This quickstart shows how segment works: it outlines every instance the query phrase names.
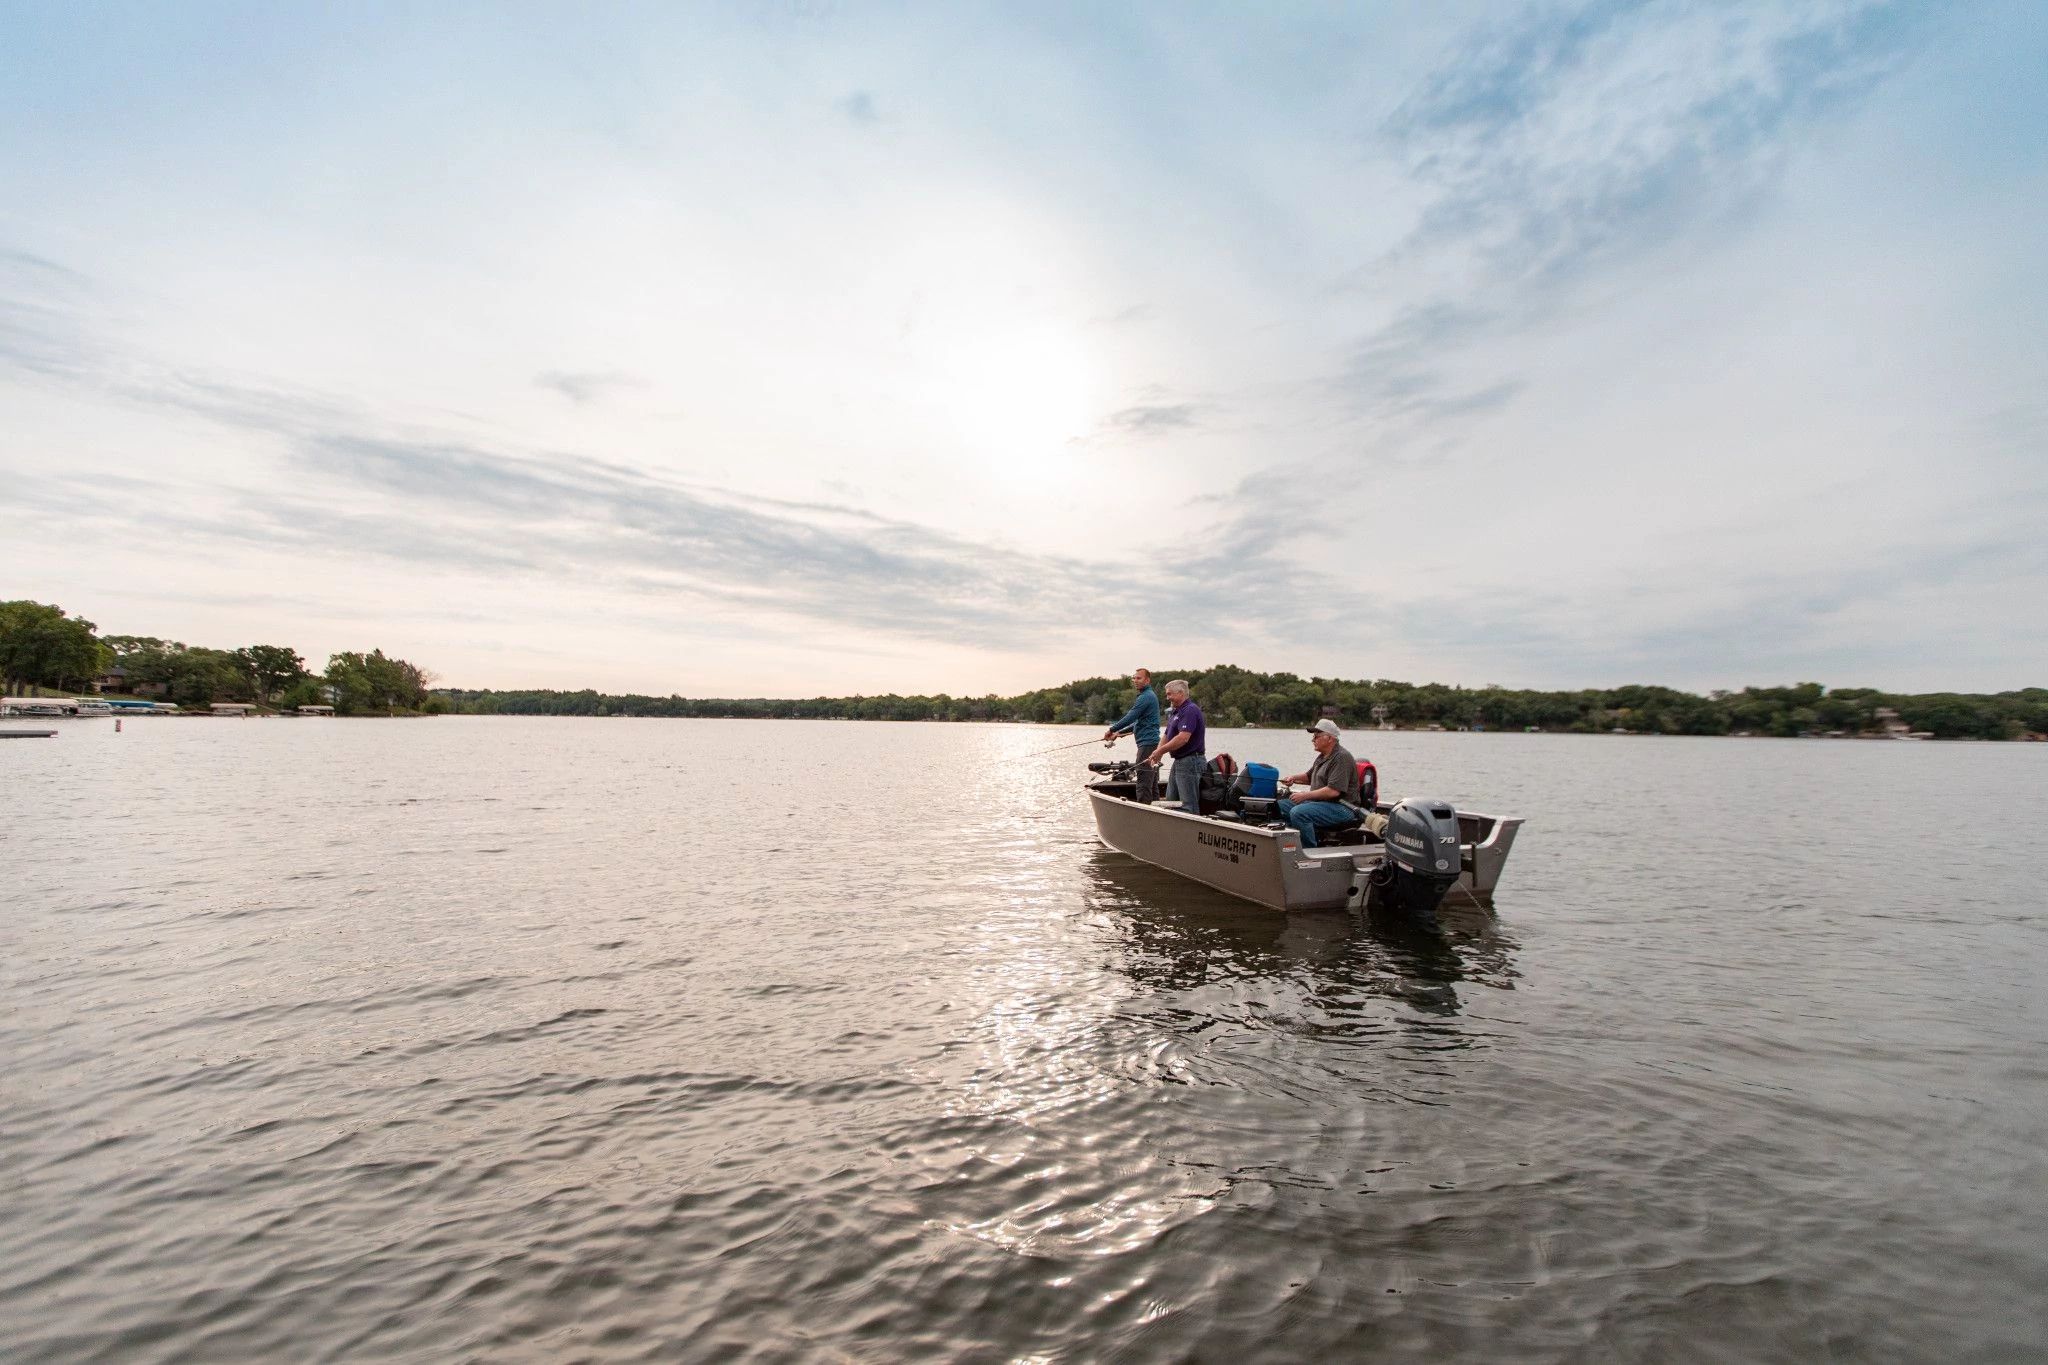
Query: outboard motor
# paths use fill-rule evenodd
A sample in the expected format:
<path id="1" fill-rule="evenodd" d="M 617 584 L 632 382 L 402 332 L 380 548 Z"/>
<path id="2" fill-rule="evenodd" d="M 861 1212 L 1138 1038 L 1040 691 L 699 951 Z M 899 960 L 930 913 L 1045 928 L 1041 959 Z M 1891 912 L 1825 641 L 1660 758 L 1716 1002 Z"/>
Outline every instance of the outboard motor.
<path id="1" fill-rule="evenodd" d="M 1430 915 L 1461 873 L 1461 853 L 1456 809 L 1448 801 L 1409 799 L 1398 802 L 1389 812 L 1384 838 L 1387 854 L 1374 877 L 1375 900 L 1416 914 Z"/>

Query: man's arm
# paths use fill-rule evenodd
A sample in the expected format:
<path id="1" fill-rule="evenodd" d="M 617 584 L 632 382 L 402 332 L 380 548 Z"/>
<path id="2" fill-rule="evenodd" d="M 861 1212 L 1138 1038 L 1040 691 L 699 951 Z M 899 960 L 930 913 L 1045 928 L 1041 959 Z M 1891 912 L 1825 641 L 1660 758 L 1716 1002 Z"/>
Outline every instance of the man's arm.
<path id="1" fill-rule="evenodd" d="M 1298 803 L 1312 801 L 1332 801 L 1341 799 L 1341 790 L 1323 785 L 1308 791 L 1290 791 L 1288 795 L 1290 799 Z M 1285 779 L 1282 784 L 1291 788 L 1297 783 L 1307 782 L 1308 778 L 1306 773 Z"/>
<path id="2" fill-rule="evenodd" d="M 1290 799 L 1296 802 L 1319 801 L 1333 801 L 1341 798 L 1341 789 L 1329 786 L 1320 786 L 1305 792 L 1290 792 Z M 1310 780 L 1310 773 L 1304 773 L 1285 779 L 1286 784 L 1291 787 L 1298 783 L 1304 783 Z"/>
<path id="3" fill-rule="evenodd" d="M 1190 731 L 1181 731 L 1161 743 L 1145 761 L 1149 765 L 1158 765 L 1163 759 L 1186 745 L 1190 738 Z"/>

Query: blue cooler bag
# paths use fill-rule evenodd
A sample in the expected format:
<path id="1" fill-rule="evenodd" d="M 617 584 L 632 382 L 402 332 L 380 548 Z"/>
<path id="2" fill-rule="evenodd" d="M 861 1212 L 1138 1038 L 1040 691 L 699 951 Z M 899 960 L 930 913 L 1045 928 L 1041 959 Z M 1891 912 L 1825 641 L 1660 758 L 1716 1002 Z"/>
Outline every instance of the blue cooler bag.
<path id="1" fill-rule="evenodd" d="M 1244 771 L 1250 779 L 1247 795 L 1254 798 L 1272 798 L 1277 795 L 1278 775 L 1277 768 L 1272 765 L 1253 762 L 1244 765 Z"/>

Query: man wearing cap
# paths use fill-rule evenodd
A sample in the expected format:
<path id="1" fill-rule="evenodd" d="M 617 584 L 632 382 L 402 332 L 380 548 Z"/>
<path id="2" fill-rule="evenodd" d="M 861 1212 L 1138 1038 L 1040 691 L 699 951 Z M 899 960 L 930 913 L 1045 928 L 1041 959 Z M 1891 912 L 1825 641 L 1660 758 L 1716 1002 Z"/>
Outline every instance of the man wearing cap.
<path id="1" fill-rule="evenodd" d="M 1318 830 L 1349 824 L 1358 818 L 1355 808 L 1361 796 L 1356 762 L 1339 741 L 1339 726 L 1326 717 L 1308 728 L 1317 757 L 1307 772 L 1284 779 L 1293 790 L 1276 804 L 1276 814 L 1300 833 L 1304 848 L 1318 847 Z"/>
<path id="2" fill-rule="evenodd" d="M 1156 797 L 1157 769 L 1145 763 L 1160 740 L 1160 708 L 1158 699 L 1152 690 L 1150 671 L 1140 666 L 1133 671 L 1132 682 L 1137 691 L 1136 699 L 1125 715 L 1106 730 L 1104 740 L 1112 742 L 1121 733 L 1132 733 L 1137 746 L 1136 800 L 1149 805 Z"/>
<path id="3" fill-rule="evenodd" d="M 1201 776 L 1206 764 L 1205 746 L 1206 728 L 1203 713 L 1189 695 L 1189 684 L 1184 680 L 1176 679 L 1165 684 L 1164 693 L 1170 712 L 1166 734 L 1160 744 L 1143 762 L 1153 767 L 1170 754 L 1174 760 L 1168 782 L 1168 797 L 1177 798 L 1185 811 L 1199 814 L 1199 796 Z"/>

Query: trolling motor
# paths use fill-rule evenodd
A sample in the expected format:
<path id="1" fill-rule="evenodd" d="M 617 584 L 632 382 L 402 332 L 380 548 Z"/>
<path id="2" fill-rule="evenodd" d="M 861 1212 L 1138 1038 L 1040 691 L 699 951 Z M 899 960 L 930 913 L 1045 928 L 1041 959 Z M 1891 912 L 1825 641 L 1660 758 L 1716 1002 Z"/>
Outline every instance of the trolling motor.
<path id="1" fill-rule="evenodd" d="M 1448 801 L 1404 799 L 1391 808 L 1384 836 L 1386 856 L 1372 875 L 1373 898 L 1379 903 L 1422 916 L 1431 916 L 1450 887 L 1456 883 L 1461 871 L 1461 853 L 1456 809 Z"/>
<path id="2" fill-rule="evenodd" d="M 1087 767 L 1089 771 L 1105 776 L 1108 780 L 1116 782 L 1134 781 L 1136 765 L 1132 760 L 1118 760 L 1114 761 L 1090 762 Z"/>

